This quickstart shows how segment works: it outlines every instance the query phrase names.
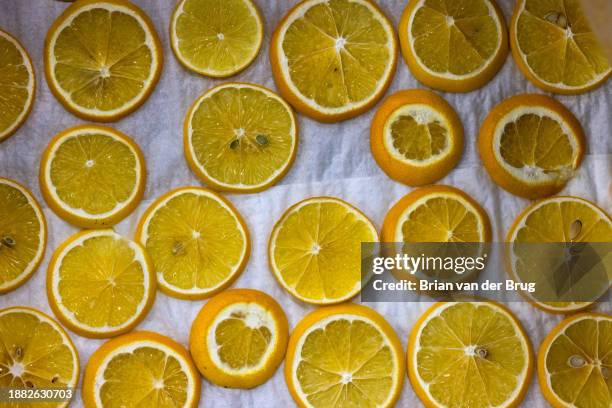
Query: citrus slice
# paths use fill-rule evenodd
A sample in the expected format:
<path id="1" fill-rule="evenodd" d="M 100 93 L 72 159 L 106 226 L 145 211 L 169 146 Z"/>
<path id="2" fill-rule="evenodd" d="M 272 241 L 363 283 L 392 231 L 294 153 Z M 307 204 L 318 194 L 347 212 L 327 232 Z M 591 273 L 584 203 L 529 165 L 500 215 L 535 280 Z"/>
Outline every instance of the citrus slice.
<path id="1" fill-rule="evenodd" d="M 136 234 L 137 238 L 147 250 L 152 259 L 160 289 L 168 295 L 185 299 L 201 299 L 206 298 L 228 287 L 240 274 L 246 265 L 250 254 L 250 236 L 244 220 L 231 203 L 221 196 L 209 190 L 197 187 L 185 187 L 170 191 L 159 198 L 147 209 L 139 223 Z"/>
<path id="2" fill-rule="evenodd" d="M 496 183 L 513 194 L 526 198 L 539 198 L 551 195 L 560 191 L 574 174 L 581 162 L 586 146 L 586 142 L 581 125 L 572 113 L 564 106 L 548 96 L 535 94 L 522 94 L 508 98 L 493 108 L 481 126 L 478 144 L 480 155 L 489 174 Z"/>
<path id="3" fill-rule="evenodd" d="M 162 55 L 161 44 L 151 21 L 143 11 L 127 0 L 82 0 L 72 4 L 57 18 L 47 33 L 44 52 L 45 72 L 50 89 L 65 108 L 81 118 L 104 122 L 117 120 L 136 110 L 148 98 L 159 78 L 162 66 Z"/>
<path id="4" fill-rule="evenodd" d="M 270 266 L 279 283 L 292 295 L 305 302 L 315 304 L 327 304 L 343 302 L 355 296 L 361 290 L 361 243 L 378 241 L 378 235 L 375 226 L 360 210 L 339 199 L 331 197 L 313 197 L 304 200 L 287 209 L 273 229 L 269 242 L 268 254 Z"/>
<path id="5" fill-rule="evenodd" d="M 393 329 L 380 314 L 367 307 L 354 304 L 346 304 L 317 309 L 306 316 L 296 326 L 289 341 L 285 365 L 285 377 L 290 393 L 300 407 L 393 407 L 400 394 L 404 377 L 403 351 L 399 340 Z"/>
<path id="6" fill-rule="evenodd" d="M 234 388 L 252 388 L 262 384 L 272 377 L 285 356 L 288 338 L 288 324 L 286 316 L 279 304 L 271 297 L 265 293 L 254 289 L 235 289 L 222 292 L 208 301 L 198 314 L 191 327 L 190 342 L 190 350 L 196 365 L 205 378 L 220 386 Z"/>
<path id="7" fill-rule="evenodd" d="M 83 398 L 85 406 L 93 408 L 112 407 L 184 408 L 197 408 L 200 399 L 201 381 L 196 369 L 187 351 L 183 346 L 168 337 L 152 332 L 141 331 L 122 335 L 107 342 L 94 352 L 88 361 L 83 380 Z"/>
<path id="8" fill-rule="evenodd" d="M 40 180 L 41 190 L 45 199 L 54 212 L 67 221 L 83 228 L 102 228 L 114 225 L 131 213 L 139 203 L 144 193 L 146 173 L 144 157 L 139 147 L 127 136 L 111 128 L 91 125 L 83 125 L 64 130 L 54 137 L 43 153 L 40 169 Z"/>
<path id="9" fill-rule="evenodd" d="M 221 2 L 214 0 L 182 0 L 177 5 L 171 19 L 170 26 L 170 36 L 172 49 L 180 63 L 188 69 L 202 75 L 214 77 L 227 77 L 238 73 L 251 64 L 260 50 L 263 39 L 263 24 L 261 16 L 255 4 L 250 0 L 232 0 Z"/>
<path id="10" fill-rule="evenodd" d="M 184 126 L 184 150 L 188 163 L 193 171 L 210 187 L 218 190 L 237 192 L 257 192 L 268 188 L 284 176 L 291 166 L 295 158 L 298 138 L 297 121 L 293 112 L 289 105 L 273 92 L 261 86 L 241 83 L 226 83 L 209 90 L 196 100 L 187 114 Z"/>
<path id="11" fill-rule="evenodd" d="M 335 122 L 356 116 L 366 111 L 377 102 L 389 86 L 395 70 L 397 55 L 397 43 L 392 24 L 372 0 L 337 0 L 332 2 L 324 0 L 304 0 L 291 9 L 279 24 L 271 39 L 270 54 L 273 76 L 281 94 L 300 112 L 321 122 Z"/>
<path id="12" fill-rule="evenodd" d="M 409 378 L 417 395 L 427 407 L 442 407 L 461 406 L 473 408 L 498 407 L 517 407 L 525 396 L 531 379 L 533 368 L 533 352 L 529 340 L 520 323 L 510 310 L 495 302 L 439 302 L 421 316 L 413 328 L 409 340 L 407 357 Z"/>
<path id="13" fill-rule="evenodd" d="M 545 338 L 540 347 L 538 358 L 538 376 L 541 389 L 545 397 L 554 408 L 591 408 L 608 407 L 612 405 L 612 399 L 610 391 L 612 366 L 612 317 L 607 315 L 587 313 L 576 315 L 568 318 L 559 323 Z"/>
<path id="14" fill-rule="evenodd" d="M 382 242 L 464 242 L 468 243 L 487 242 L 491 240 L 491 229 L 489 217 L 485 211 L 476 201 L 463 191 L 449 186 L 440 185 L 419 188 L 412 191 L 401 199 L 390 209 L 385 218 L 382 229 L 381 238 Z"/>
<path id="15" fill-rule="evenodd" d="M 13 181 L 0 177 L 0 294 L 6 293 L 22 285 L 37 269 L 44 256 L 47 240 L 47 229 L 45 217 L 38 203 L 31 193 L 23 186 Z"/>
<path id="16" fill-rule="evenodd" d="M 503 65 L 508 53 L 508 39 L 503 15 L 494 0 L 410 0 L 404 11 L 398 28 L 402 54 L 410 70 L 419 81 L 428 86 L 439 90 L 453 92 L 470 92 L 483 86 L 493 78 Z"/>
<path id="17" fill-rule="evenodd" d="M 0 54 L 2 58 L 0 62 L 0 93 L 2 97 L 0 104 L 0 142 L 12 135 L 24 122 L 31 110 L 34 99 L 36 82 L 32 62 L 24 47 L 11 35 L 0 29 Z"/>
<path id="18" fill-rule="evenodd" d="M 102 338 L 115 336 L 131 330 L 142 321 L 152 306 L 154 300 L 156 286 L 151 263 L 143 247 L 138 244 L 119 235 L 111 230 L 93 230 L 79 232 L 68 239 L 56 250 L 50 262 L 47 278 L 47 294 L 51 308 L 62 324 L 82 336 L 94 338 Z"/>
<path id="19" fill-rule="evenodd" d="M 547 91 L 563 94 L 579 94 L 593 89 L 604 83 L 612 71 L 604 50 L 593 33 L 579 1 L 560 0 L 543 2 L 539 0 L 519 0 L 516 4 L 510 27 L 510 43 L 514 60 L 527 78 L 537 86 Z"/>
<path id="20" fill-rule="evenodd" d="M 587 308 L 604 292 L 608 290 L 609 280 L 604 288 L 598 287 L 599 279 L 589 279 L 584 283 L 589 286 L 588 291 L 580 290 L 580 282 L 574 282 L 574 293 L 570 292 L 566 297 L 569 301 L 554 301 L 550 294 L 551 285 L 546 282 L 558 274 L 553 267 L 564 253 L 558 252 L 563 249 L 554 243 L 612 243 L 612 219 L 601 209 L 589 201 L 576 197 L 552 197 L 532 204 L 520 213 L 509 230 L 506 240 L 510 243 L 508 257 L 510 271 L 515 279 L 526 282 L 535 282 L 535 289 L 534 293 L 522 292 L 536 306 L 551 313 L 570 313 Z M 553 258 L 542 256 L 543 252 L 550 252 Z M 585 300 L 591 296 L 595 297 L 590 301 Z M 574 302 L 571 296 L 575 296 Z M 528 246 L 533 243 L 533 247 Z"/>
<path id="21" fill-rule="evenodd" d="M 463 146 L 463 127 L 458 116 L 452 107 L 442 98 L 430 91 L 416 89 L 397 92 L 385 100 L 376 113 L 372 122 L 370 144 L 373 155 L 378 164 L 391 178 L 411 186 L 430 184 L 442 178 L 455 167 L 461 157 Z"/>
<path id="22" fill-rule="evenodd" d="M 11 307 L 0 311 L 0 342 L 3 346 L 0 352 L 0 387 L 16 389 L 43 389 L 59 388 L 76 390 L 80 370 L 78 353 L 72 341 L 64 329 L 50 317 L 38 310 L 26 307 Z M 35 408 L 40 406 L 42 401 L 31 401 L 13 403 L 6 401 L 1 405 L 7 407 Z M 69 400 L 55 403 L 46 402 L 42 406 L 53 408 L 68 407 Z"/>

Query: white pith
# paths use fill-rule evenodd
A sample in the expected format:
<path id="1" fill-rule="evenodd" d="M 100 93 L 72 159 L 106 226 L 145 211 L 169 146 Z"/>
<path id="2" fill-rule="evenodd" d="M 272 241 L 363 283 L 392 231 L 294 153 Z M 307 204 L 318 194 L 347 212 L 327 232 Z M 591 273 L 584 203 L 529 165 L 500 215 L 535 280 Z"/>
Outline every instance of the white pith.
<path id="1" fill-rule="evenodd" d="M 410 166 L 424 167 L 443 160 L 452 150 L 454 146 L 454 136 L 452 132 L 452 128 L 445 117 L 430 106 L 425 104 L 408 104 L 400 107 L 394 111 L 387 119 L 384 125 L 383 134 L 383 142 L 386 150 L 397 160 L 412 165 Z M 416 160 L 407 158 L 398 151 L 394 146 L 391 131 L 392 124 L 401 116 L 412 116 L 418 124 L 423 125 L 438 121 L 446 129 L 446 145 L 442 151 L 423 160 Z"/>
<path id="2" fill-rule="evenodd" d="M 548 174 L 538 167 L 522 168 L 517 168 L 509 165 L 501 155 L 501 138 L 503 134 L 505 126 L 510 123 L 515 122 L 522 116 L 530 114 L 536 115 L 542 118 L 545 117 L 555 121 L 561 128 L 568 140 L 573 150 L 573 159 L 571 163 L 571 168 L 567 168 L 567 178 L 569 178 L 577 165 L 578 157 L 578 138 L 562 117 L 554 111 L 542 107 L 532 106 L 520 106 L 515 108 L 498 121 L 495 128 L 492 141 L 493 149 L 493 153 L 496 160 L 503 168 L 515 178 L 525 183 L 530 184 L 549 183 L 559 181 L 559 177 L 557 172 L 552 172 Z"/>
<path id="3" fill-rule="evenodd" d="M 247 375 L 264 369 L 269 362 L 269 360 L 278 346 L 278 332 L 277 323 L 273 315 L 261 305 L 255 302 L 242 302 L 228 305 L 218 313 L 209 328 L 206 334 L 206 342 L 209 354 L 211 359 L 219 369 L 231 375 Z M 219 346 L 216 342 L 216 331 L 219 324 L 228 319 L 236 319 L 236 317 L 229 316 L 234 312 L 239 312 L 244 313 L 246 317 L 242 319 L 246 326 L 252 329 L 260 327 L 265 327 L 269 329 L 271 334 L 271 338 L 266 350 L 262 356 L 260 361 L 254 366 L 243 367 L 239 369 L 232 368 L 230 365 L 222 361 L 218 353 Z"/>

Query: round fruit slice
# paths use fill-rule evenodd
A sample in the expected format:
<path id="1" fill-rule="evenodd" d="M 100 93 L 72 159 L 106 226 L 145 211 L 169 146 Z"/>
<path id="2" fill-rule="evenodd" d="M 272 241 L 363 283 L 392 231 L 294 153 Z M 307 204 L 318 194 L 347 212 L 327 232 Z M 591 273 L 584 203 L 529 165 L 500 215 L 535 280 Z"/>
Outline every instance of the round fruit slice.
<path id="1" fill-rule="evenodd" d="M 85 406 L 93 408 L 112 407 L 184 408 L 197 408 L 200 399 L 201 381 L 196 369 L 187 351 L 183 346 L 168 337 L 152 332 L 143 331 L 126 334 L 108 341 L 93 353 L 88 362 L 83 379 L 83 398 Z"/>
<path id="2" fill-rule="evenodd" d="M 581 125 L 572 113 L 564 106 L 550 97 L 536 94 L 522 94 L 508 98 L 493 108 L 481 126 L 478 144 L 480 155 L 489 174 L 496 183 L 513 194 L 530 199 L 545 197 L 559 192 L 574 174 L 581 162 L 586 146 L 586 142 Z"/>
<path id="3" fill-rule="evenodd" d="M 47 147 L 42 158 L 40 170 L 40 180 L 41 190 L 45 199 L 54 212 L 67 221 L 82 228 L 103 228 L 116 224 L 132 212 L 141 200 L 144 193 L 146 173 L 144 157 L 139 147 L 127 136 L 111 128 L 91 125 L 84 125 L 68 129 L 55 136 Z"/>
<path id="4" fill-rule="evenodd" d="M 517 407 L 526 394 L 533 371 L 533 352 L 529 340 L 520 323 L 510 310 L 499 304 L 491 302 L 440 302 L 432 306 L 417 322 L 413 328 L 409 340 L 407 357 L 409 378 L 417 395 L 427 407 L 440 407 L 463 406 L 472 408 L 499 407 Z"/>
<path id="5" fill-rule="evenodd" d="M 356 116 L 366 111 L 377 102 L 389 86 L 395 70 L 397 55 L 397 43 L 392 24 L 372 0 L 339 0 L 331 2 L 324 0 L 304 0 L 291 9 L 277 27 L 271 39 L 270 58 L 275 81 L 282 95 L 300 112 L 321 122 L 335 122 Z"/>
<path id="6" fill-rule="evenodd" d="M 535 203 L 526 208 L 517 218 L 508 232 L 506 240 L 510 243 L 507 256 L 511 273 L 516 280 L 526 282 L 535 282 L 535 289 L 533 293 L 521 292 L 538 307 L 551 313 L 571 313 L 588 307 L 609 289 L 609 280 L 602 288 L 600 279 L 588 279 L 584 283 L 588 285 L 587 291 L 581 289 L 579 281 L 573 283 L 573 292 L 569 292 L 565 297 L 569 301 L 551 301 L 557 294 L 556 287 L 561 282 L 557 279 L 562 276 L 555 270 L 560 258 L 565 255 L 565 245 L 559 245 L 554 243 L 570 243 L 579 249 L 580 243 L 612 243 L 612 219 L 601 209 L 589 201 L 576 197 L 553 197 Z M 552 256 L 542 256 L 548 252 Z M 592 296 L 591 302 L 585 300 Z"/>
<path id="7" fill-rule="evenodd" d="M 105 122 L 117 120 L 136 110 L 148 98 L 159 78 L 162 66 L 162 55 L 161 44 L 151 21 L 144 12 L 127 0 L 82 0 L 72 4 L 57 18 L 47 33 L 44 54 L 47 82 L 52 92 L 65 108 L 81 118 Z"/>
<path id="8" fill-rule="evenodd" d="M 47 229 L 45 217 L 37 201 L 27 189 L 16 182 L 0 177 L 0 294 L 6 293 L 22 285 L 35 272 L 43 258 L 47 241 Z"/>
<path id="9" fill-rule="evenodd" d="M 201 299 L 206 298 L 228 287 L 240 274 L 246 265 L 250 254 L 250 239 L 248 230 L 242 217 L 228 200 L 213 192 L 199 187 L 184 187 L 169 192 L 160 197 L 147 209 L 140 222 L 136 234 L 137 238 L 146 248 L 152 259 L 160 289 L 168 295 L 184 299 Z"/>
<path id="10" fill-rule="evenodd" d="M 378 164 L 391 178 L 411 186 L 415 186 L 433 183 L 443 177 L 456 166 L 461 157 L 463 146 L 463 129 L 460 119 L 452 107 L 442 98 L 430 91 L 416 89 L 397 92 L 385 100 L 375 115 L 372 123 L 370 144 L 373 155 Z"/>
<path id="11" fill-rule="evenodd" d="M 347 304 L 320 308 L 310 313 L 297 324 L 289 342 L 285 365 L 285 379 L 292 396 L 300 407 L 393 407 L 399 396 L 404 378 L 403 351 L 399 340 L 393 329 L 380 314 L 367 307 L 354 304 Z"/>
<path id="12" fill-rule="evenodd" d="M 2 58 L 0 62 L 0 93 L 2 97 L 0 104 L 0 142 L 12 135 L 25 121 L 32 108 L 35 92 L 35 76 L 31 60 L 25 49 L 14 37 L 0 29 L 0 54 Z"/>
<path id="13" fill-rule="evenodd" d="M 184 150 L 190 168 L 208 185 L 217 190 L 248 193 L 261 191 L 273 185 L 287 173 L 295 158 L 298 138 L 296 118 L 291 108 L 278 95 L 261 86 L 241 83 L 226 83 L 211 89 L 196 100 L 187 114 L 184 126 Z"/>
<path id="14" fill-rule="evenodd" d="M 288 338 L 288 324 L 286 316 L 279 304 L 266 293 L 251 289 L 236 289 L 222 292 L 211 299 L 201 310 L 192 324 L 190 338 L 190 350 L 196 365 L 203 376 L 216 385 L 233 388 L 252 388 L 262 384 L 272 377 L 285 356 Z"/>
<path id="15" fill-rule="evenodd" d="M 401 18 L 398 30 L 402 53 L 409 68 L 415 77 L 425 85 L 439 90 L 453 92 L 470 92 L 483 86 L 493 78 L 503 65 L 508 53 L 508 41 L 504 17 L 494 0 L 444 0 L 440 1 L 410 0 Z"/>
<path id="16" fill-rule="evenodd" d="M 380 238 L 384 242 L 464 242 L 468 243 L 487 242 L 491 240 L 491 228 L 489 218 L 484 209 L 472 198 L 464 192 L 454 187 L 440 185 L 419 188 L 412 191 L 401 199 L 390 209 L 385 218 Z"/>
<path id="17" fill-rule="evenodd" d="M 151 263 L 143 247 L 138 244 L 119 235 L 111 230 L 91 230 L 75 234 L 61 245 L 54 254 L 50 262 L 47 278 L 47 294 L 51 308 L 61 322 L 79 335 L 94 338 L 102 338 L 115 336 L 131 330 L 142 321 L 152 306 L 154 300 L 156 287 Z"/>
<path id="18" fill-rule="evenodd" d="M 329 197 L 312 197 L 298 203 L 289 208 L 275 225 L 270 238 L 268 252 L 270 267 L 280 284 L 292 295 L 305 302 L 315 304 L 327 304 L 344 302 L 354 296 L 361 290 L 361 243 L 378 241 L 378 235 L 375 226 L 361 211 L 340 199 Z"/>
<path id="19" fill-rule="evenodd" d="M 177 4 L 170 23 L 170 35 L 172 49 L 180 63 L 188 69 L 200 74 L 213 77 L 227 77 L 236 74 L 244 69 L 254 61 L 260 49 L 263 39 L 263 24 L 261 16 L 255 4 L 250 0 L 232 0 L 221 2 L 214 0 L 183 0 Z"/>
<path id="20" fill-rule="evenodd" d="M 519 0 L 516 4 L 510 28 L 510 42 L 513 56 L 518 66 L 527 78 L 537 86 L 547 91 L 564 94 L 577 94 L 589 91 L 604 83 L 612 71 L 604 50 L 599 43 L 588 22 L 578 1 L 563 1 Z"/>
<path id="21" fill-rule="evenodd" d="M 0 342 L 3 346 L 0 352 L 0 388 L 33 389 L 68 388 L 75 391 L 78 382 L 80 369 L 78 353 L 72 341 L 64 329 L 60 325 L 47 315 L 35 309 L 24 307 L 11 307 L 0 311 Z M 26 408 L 34 408 L 41 405 L 39 400 L 31 403 L 21 402 L 12 404 L 6 401 L 2 405 L 8 407 L 16 406 Z M 54 403 L 48 402 L 41 406 L 53 408 L 67 407 L 71 401 L 67 401 Z"/>
<path id="22" fill-rule="evenodd" d="M 612 405 L 612 398 L 610 392 L 612 377 L 612 316 L 589 313 L 576 315 L 561 321 L 547 336 L 540 347 L 538 358 L 538 376 L 541 389 L 545 397 L 554 408 L 589 408 L 608 407 Z"/>

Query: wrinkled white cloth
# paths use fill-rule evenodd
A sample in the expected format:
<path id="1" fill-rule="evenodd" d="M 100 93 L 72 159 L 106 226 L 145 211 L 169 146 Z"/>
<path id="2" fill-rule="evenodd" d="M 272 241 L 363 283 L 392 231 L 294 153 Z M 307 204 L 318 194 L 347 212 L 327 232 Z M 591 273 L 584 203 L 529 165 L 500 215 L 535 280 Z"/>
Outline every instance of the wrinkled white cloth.
<path id="1" fill-rule="evenodd" d="M 338 124 L 321 124 L 299 115 L 300 137 L 297 158 L 291 170 L 274 188 L 252 195 L 227 195 L 246 219 L 253 241 L 253 249 L 247 268 L 233 286 L 256 288 L 267 292 L 279 301 L 287 314 L 291 327 L 313 308 L 294 299 L 279 286 L 268 268 L 266 247 L 272 226 L 287 207 L 304 198 L 317 195 L 337 196 L 357 206 L 380 227 L 386 212 L 395 201 L 411 189 L 390 179 L 375 164 L 369 149 L 369 127 L 375 108 L 361 116 Z M 32 278 L 16 291 L 0 296 L 0 307 L 19 305 L 32 306 L 51 314 L 45 291 L 45 272 L 53 249 L 77 230 L 57 217 L 42 201 L 38 184 L 38 171 L 41 154 L 51 138 L 63 129 L 84 122 L 65 110 L 51 94 L 44 78 L 43 51 L 45 34 L 52 22 L 69 4 L 56 1 L 0 0 L 0 27 L 17 37 L 30 53 L 36 70 L 37 92 L 33 110 L 27 121 L 15 135 L 0 145 L 0 176 L 17 180 L 32 190 L 43 206 L 49 225 L 49 238 L 45 260 Z M 174 187 L 201 184 L 189 169 L 183 155 L 182 126 L 187 109 L 198 96 L 221 81 L 205 78 L 189 72 L 179 65 L 170 49 L 168 34 L 169 21 L 175 0 L 134 0 L 152 19 L 163 43 L 164 65 L 160 81 L 149 99 L 138 111 L 111 125 L 131 136 L 143 149 L 148 169 L 147 188 L 143 202 L 133 214 L 115 228 L 126 236 L 133 236 L 138 219 L 151 201 Z M 480 124 L 493 106 L 509 96 L 525 92 L 543 93 L 527 81 L 509 55 L 500 73 L 482 89 L 466 94 L 442 94 L 458 112 L 465 129 L 465 150 L 459 166 L 440 182 L 461 188 L 474 197 L 484 206 L 491 218 L 495 239 L 502 240 L 513 219 L 529 203 L 498 188 L 489 178 L 478 157 L 476 141 Z M 612 210 L 611 171 L 612 167 L 611 86 L 609 82 L 595 91 L 581 96 L 555 96 L 577 116 L 584 128 L 588 142 L 587 154 L 579 172 L 561 193 L 581 196 L 594 201 L 608 211 Z M 266 384 L 249 391 L 224 389 L 203 381 L 201 407 L 278 407 L 295 406 L 286 387 L 281 367 Z M 187 346 L 191 321 L 205 302 L 177 300 L 158 293 L 153 309 L 138 328 L 160 332 Z M 256 0 L 265 18 L 265 39 L 261 52 L 251 66 L 232 80 L 258 83 L 275 90 L 268 55 L 268 45 L 273 29 L 283 15 L 296 1 Z M 430 303 L 371 303 L 372 307 L 387 318 L 405 346 L 410 329 Z M 561 318 L 538 311 L 528 304 L 513 303 L 509 306 L 520 318 L 536 350 L 544 336 Z M 389 94 L 400 89 L 424 88 L 411 74 L 400 56 Z M 80 353 L 81 364 L 84 369 L 89 357 L 102 343 L 70 333 Z M 397 28 L 406 0 L 377 0 Z M 524 407 L 546 407 L 534 376 Z M 398 407 L 421 406 L 406 377 Z M 508 22 L 514 5 L 512 0 L 498 0 Z M 83 406 L 79 395 L 72 406 Z M 597 307 L 610 312 L 610 304 Z"/>

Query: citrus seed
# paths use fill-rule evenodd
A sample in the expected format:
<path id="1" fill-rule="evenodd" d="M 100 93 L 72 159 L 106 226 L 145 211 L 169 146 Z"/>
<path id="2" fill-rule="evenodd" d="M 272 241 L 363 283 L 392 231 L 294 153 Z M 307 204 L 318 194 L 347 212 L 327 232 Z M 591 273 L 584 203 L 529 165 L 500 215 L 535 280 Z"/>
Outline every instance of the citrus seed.
<path id="1" fill-rule="evenodd" d="M 268 138 L 264 135 L 262 134 L 258 134 L 256 137 L 256 141 L 259 145 L 264 146 L 268 144 Z"/>

